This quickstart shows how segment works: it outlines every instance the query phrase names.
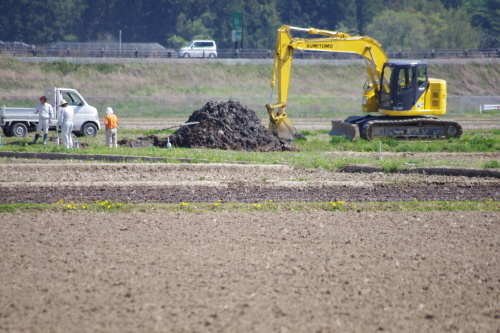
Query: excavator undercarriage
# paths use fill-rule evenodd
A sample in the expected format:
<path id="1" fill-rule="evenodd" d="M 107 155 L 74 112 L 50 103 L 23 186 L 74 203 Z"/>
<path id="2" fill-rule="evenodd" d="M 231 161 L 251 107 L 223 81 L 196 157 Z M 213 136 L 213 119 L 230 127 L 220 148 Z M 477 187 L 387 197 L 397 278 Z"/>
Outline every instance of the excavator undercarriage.
<path id="1" fill-rule="evenodd" d="M 362 138 L 369 140 L 381 138 L 408 139 L 427 139 L 425 140 L 459 137 L 462 135 L 462 126 L 458 123 L 452 121 L 442 120 L 432 116 L 401 117 L 389 116 L 377 116 L 367 115 L 365 116 L 352 116 L 343 121 L 332 120 L 332 129 L 329 134 L 333 136 L 344 136 L 353 141 Z"/>

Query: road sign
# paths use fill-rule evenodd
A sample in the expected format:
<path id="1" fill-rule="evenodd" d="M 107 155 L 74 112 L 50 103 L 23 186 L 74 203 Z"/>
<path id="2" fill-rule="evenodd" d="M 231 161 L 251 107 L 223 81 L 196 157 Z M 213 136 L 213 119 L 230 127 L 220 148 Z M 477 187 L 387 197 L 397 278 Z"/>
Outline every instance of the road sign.
<path id="1" fill-rule="evenodd" d="M 232 15 L 231 19 L 232 27 L 232 41 L 235 42 L 241 42 L 242 40 L 242 25 L 243 27 L 242 20 L 242 13 L 240 12 L 233 12 Z"/>

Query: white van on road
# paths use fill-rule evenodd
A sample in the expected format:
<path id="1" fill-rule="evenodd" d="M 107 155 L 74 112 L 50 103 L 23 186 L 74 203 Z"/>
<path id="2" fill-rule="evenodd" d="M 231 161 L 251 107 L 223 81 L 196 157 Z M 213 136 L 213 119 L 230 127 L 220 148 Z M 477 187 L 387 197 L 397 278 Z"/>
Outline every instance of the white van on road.
<path id="1" fill-rule="evenodd" d="M 181 48 L 178 52 L 179 57 L 188 58 L 192 57 L 211 58 L 217 58 L 217 50 L 215 41 L 211 40 L 193 40 L 185 47 Z"/>

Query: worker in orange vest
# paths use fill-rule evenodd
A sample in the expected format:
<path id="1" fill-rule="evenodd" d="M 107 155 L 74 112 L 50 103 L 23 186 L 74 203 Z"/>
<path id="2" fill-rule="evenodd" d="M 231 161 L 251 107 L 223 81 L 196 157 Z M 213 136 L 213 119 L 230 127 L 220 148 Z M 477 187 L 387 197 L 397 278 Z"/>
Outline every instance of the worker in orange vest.
<path id="1" fill-rule="evenodd" d="M 106 116 L 104 120 L 104 122 L 106 129 L 106 145 L 110 148 L 114 147 L 116 148 L 118 147 L 117 142 L 117 126 L 119 123 L 117 116 L 113 113 L 113 109 L 110 107 L 108 107 L 106 112 Z"/>

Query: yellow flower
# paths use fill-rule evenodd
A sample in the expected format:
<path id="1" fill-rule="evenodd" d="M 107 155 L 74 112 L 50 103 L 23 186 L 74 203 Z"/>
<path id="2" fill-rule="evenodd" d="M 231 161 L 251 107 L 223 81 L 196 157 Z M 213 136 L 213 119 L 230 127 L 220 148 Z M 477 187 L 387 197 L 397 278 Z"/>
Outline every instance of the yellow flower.
<path id="1" fill-rule="evenodd" d="M 218 206 L 218 203 L 215 203 L 212 205 L 217 206 Z"/>
<path id="2" fill-rule="evenodd" d="M 182 202 L 181 204 L 182 206 L 186 206 L 190 204 L 186 202 Z"/>
<path id="3" fill-rule="evenodd" d="M 66 204 L 66 208 L 71 209 L 72 206 L 68 204 L 67 206 Z"/>
<path id="4" fill-rule="evenodd" d="M 336 203 L 332 202 L 331 201 L 331 205 L 334 207 L 338 206 L 337 205 Z"/>
<path id="5" fill-rule="evenodd" d="M 337 201 L 338 204 L 342 205 L 345 203 L 342 201 Z"/>
<path id="6" fill-rule="evenodd" d="M 107 207 L 108 209 L 112 207 L 113 206 L 109 205 Z"/>

